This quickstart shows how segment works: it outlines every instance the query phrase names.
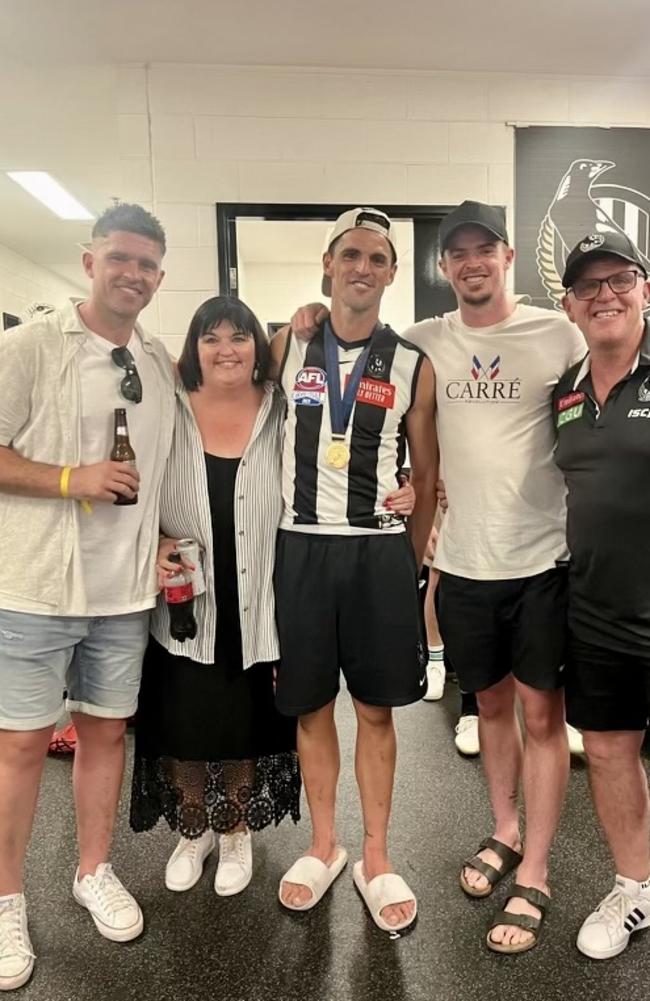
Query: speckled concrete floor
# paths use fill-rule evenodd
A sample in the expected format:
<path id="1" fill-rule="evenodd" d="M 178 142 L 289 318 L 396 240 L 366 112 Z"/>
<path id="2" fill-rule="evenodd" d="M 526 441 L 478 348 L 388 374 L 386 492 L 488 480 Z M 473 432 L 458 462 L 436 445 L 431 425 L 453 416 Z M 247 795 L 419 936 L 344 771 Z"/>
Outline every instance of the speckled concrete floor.
<path id="1" fill-rule="evenodd" d="M 650 933 L 638 933 L 625 954 L 606 963 L 595 963 L 578 954 L 573 941 L 582 918 L 612 886 L 612 868 L 590 806 L 585 767 L 573 764 L 569 795 L 552 858 L 554 901 L 540 947 L 519 957 L 499 957 L 486 951 L 484 939 L 489 916 L 505 895 L 505 887 L 490 901 L 467 901 L 456 883 L 459 863 L 491 825 L 479 762 L 459 758 L 450 739 L 458 691 L 450 684 L 441 703 L 425 703 L 397 712 L 400 744 L 392 837 L 394 861 L 419 896 L 420 917 L 413 934 L 394 942 L 372 925 L 353 887 L 350 866 L 315 912 L 294 916 L 282 911 L 276 897 L 279 877 L 307 843 L 307 822 L 295 828 L 289 822 L 255 837 L 254 881 L 242 895 L 225 900 L 213 893 L 214 859 L 209 862 L 203 881 L 187 894 L 171 894 L 163 886 L 163 869 L 175 839 L 162 824 L 151 834 L 134 836 L 128 828 L 125 794 L 113 858 L 115 868 L 145 909 L 145 935 L 126 947 L 101 939 L 88 916 L 72 899 L 70 888 L 75 866 L 74 831 L 68 760 L 48 760 L 27 871 L 27 887 L 31 932 L 38 958 L 34 980 L 14 996 L 30 1001 L 125 1001 L 132 999 L 188 1001 L 375 1001 L 553 1001 L 567 998 L 590 1001 L 647 997 L 650 990 Z M 340 836 L 354 861 L 358 856 L 361 830 L 351 763 L 353 724 L 347 697 L 340 698 L 339 716 L 343 757 L 339 818 Z"/>

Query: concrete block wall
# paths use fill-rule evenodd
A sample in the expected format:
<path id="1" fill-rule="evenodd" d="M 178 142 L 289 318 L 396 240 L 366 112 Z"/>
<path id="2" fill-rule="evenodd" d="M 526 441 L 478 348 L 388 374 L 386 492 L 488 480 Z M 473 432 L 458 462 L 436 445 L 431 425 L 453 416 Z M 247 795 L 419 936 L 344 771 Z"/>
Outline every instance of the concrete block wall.
<path id="1" fill-rule="evenodd" d="M 55 274 L 43 268 L 19 254 L 0 244 L 0 313 L 5 312 L 22 317 L 27 307 L 36 301 L 51 304 L 57 307 L 63 306 L 69 297 L 83 295 L 83 288 L 72 284 Z M 2 328 L 0 321 L 0 337 Z"/>
<path id="2" fill-rule="evenodd" d="M 510 74 L 432 73 L 260 69 L 164 64 L 145 68 L 118 67 L 118 128 L 123 177 L 131 179 L 123 197 L 134 194 L 152 206 L 168 230 L 170 246 L 165 283 L 147 320 L 176 345 L 194 307 L 215 291 L 217 279 L 215 201 L 412 203 L 445 204 L 472 198 L 506 204 L 512 225 L 514 209 L 514 131 L 510 123 L 650 126 L 650 79 L 530 77 Z"/>

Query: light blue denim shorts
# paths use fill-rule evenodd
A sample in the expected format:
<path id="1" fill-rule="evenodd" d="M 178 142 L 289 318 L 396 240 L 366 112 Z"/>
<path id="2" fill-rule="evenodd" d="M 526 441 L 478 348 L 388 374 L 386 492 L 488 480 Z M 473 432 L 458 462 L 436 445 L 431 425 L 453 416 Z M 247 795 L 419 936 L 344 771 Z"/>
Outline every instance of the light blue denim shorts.
<path id="1" fill-rule="evenodd" d="M 64 691 L 68 691 L 65 706 L 69 711 L 110 719 L 129 718 L 136 710 L 144 651 L 147 643 L 150 611 L 104 617 L 73 617 L 51 616 L 0 610 L 0 729 L 26 731 L 48 727 L 58 721 L 64 707 Z"/>

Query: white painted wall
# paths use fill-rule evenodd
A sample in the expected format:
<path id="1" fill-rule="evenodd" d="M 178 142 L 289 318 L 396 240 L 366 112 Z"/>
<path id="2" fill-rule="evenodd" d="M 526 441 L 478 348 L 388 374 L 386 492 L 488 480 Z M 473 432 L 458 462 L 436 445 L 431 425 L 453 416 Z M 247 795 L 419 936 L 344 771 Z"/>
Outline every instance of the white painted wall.
<path id="1" fill-rule="evenodd" d="M 57 307 L 63 306 L 70 296 L 84 295 L 83 287 L 72 284 L 4 246 L 0 244 L 0 312 L 7 312 L 22 318 L 27 307 L 36 301 L 51 304 Z"/>
<path id="2" fill-rule="evenodd" d="M 68 176 L 63 162 L 70 149 L 70 178 L 89 179 L 101 195 L 90 202 L 107 204 L 111 194 L 152 207 L 168 230 L 169 246 L 165 284 L 144 318 L 150 329 L 178 343 L 196 306 L 217 290 L 215 201 L 236 201 L 454 204 L 469 197 L 507 205 L 511 227 L 514 209 L 514 156 L 512 123 L 650 126 L 650 79 L 427 72 L 384 72 L 154 64 L 149 70 L 139 66 L 22 68 L 19 89 L 8 67 L 0 68 L 2 90 L 12 93 L 12 133 L 0 150 L 0 168 L 41 163 L 54 142 L 59 173 Z M 101 79 L 101 130 L 93 107 L 96 79 Z M 25 114 L 15 104 L 22 91 L 29 98 Z M 51 94 L 58 94 L 56 108 L 51 110 Z"/>

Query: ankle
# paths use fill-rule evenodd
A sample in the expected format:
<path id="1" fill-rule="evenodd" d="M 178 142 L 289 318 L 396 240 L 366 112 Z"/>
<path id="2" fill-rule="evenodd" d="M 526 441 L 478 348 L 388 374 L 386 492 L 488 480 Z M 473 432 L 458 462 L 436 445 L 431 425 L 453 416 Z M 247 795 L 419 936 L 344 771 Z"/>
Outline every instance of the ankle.
<path id="1" fill-rule="evenodd" d="M 523 843 L 519 829 L 515 826 L 506 826 L 502 827 L 496 827 L 494 835 L 494 839 L 504 844 L 517 851 L 521 849 Z"/>

